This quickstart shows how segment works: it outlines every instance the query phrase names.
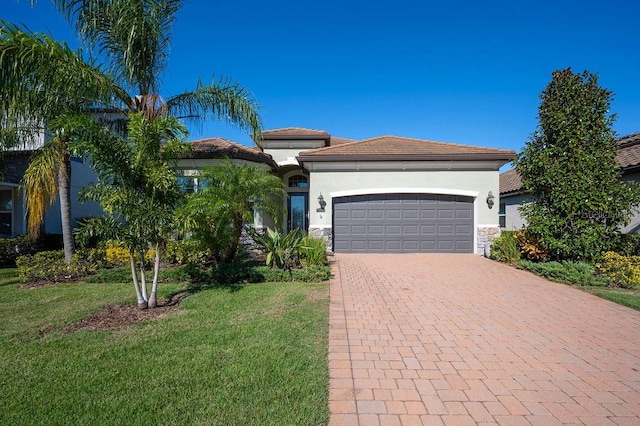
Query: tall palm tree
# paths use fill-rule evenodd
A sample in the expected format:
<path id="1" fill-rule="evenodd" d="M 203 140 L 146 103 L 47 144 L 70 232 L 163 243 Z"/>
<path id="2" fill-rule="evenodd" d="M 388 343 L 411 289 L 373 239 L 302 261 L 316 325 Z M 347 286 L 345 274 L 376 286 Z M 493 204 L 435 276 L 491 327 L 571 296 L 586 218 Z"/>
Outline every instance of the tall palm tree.
<path id="1" fill-rule="evenodd" d="M 159 94 L 160 78 L 166 70 L 173 23 L 185 0 L 52 0 L 55 6 L 75 28 L 93 56 L 99 58 L 105 69 L 93 65 L 80 51 L 76 52 L 42 34 L 37 34 L 0 20 L 0 113 L 18 130 L 26 117 L 41 128 L 51 119 L 70 112 L 85 113 L 96 107 L 104 107 L 125 113 L 141 112 L 150 119 L 162 116 L 171 116 L 199 124 L 208 119 L 221 119 L 250 133 L 256 144 L 260 139 L 261 122 L 257 110 L 257 105 L 250 92 L 229 78 L 221 78 L 209 84 L 198 81 L 193 91 L 164 98 Z M 33 205 L 41 206 L 46 205 L 41 183 L 45 180 L 57 182 L 62 209 L 70 209 L 70 199 L 63 192 L 69 179 L 68 145 L 63 132 L 55 141 L 61 153 L 58 157 L 62 162 L 49 170 L 57 171 L 57 177 L 49 173 L 32 173 L 41 178 L 26 181 L 26 199 L 38 199 Z M 70 214 L 67 225 L 63 224 L 63 234 L 68 236 L 65 240 L 65 254 L 72 252 Z M 39 229 L 43 217 L 29 213 L 30 229 Z M 15 133 L 27 137 L 33 134 L 32 130 Z M 43 99 L 52 99 L 58 102 L 43 104 Z M 34 169 L 41 162 L 33 161 Z"/>

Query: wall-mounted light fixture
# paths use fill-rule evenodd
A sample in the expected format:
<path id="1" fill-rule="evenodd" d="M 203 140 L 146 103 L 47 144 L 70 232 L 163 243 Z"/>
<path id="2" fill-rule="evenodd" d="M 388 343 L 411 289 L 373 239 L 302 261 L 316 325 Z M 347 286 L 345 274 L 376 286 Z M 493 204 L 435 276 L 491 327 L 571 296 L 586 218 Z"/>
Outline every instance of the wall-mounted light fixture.
<path id="1" fill-rule="evenodd" d="M 490 210 L 491 209 L 494 205 L 495 196 L 493 194 L 490 190 L 486 199 L 487 204 Z"/>
<path id="2" fill-rule="evenodd" d="M 321 193 L 320 194 L 317 199 L 320 207 L 315 211 L 320 212 L 325 212 L 325 209 L 326 203 Z"/>

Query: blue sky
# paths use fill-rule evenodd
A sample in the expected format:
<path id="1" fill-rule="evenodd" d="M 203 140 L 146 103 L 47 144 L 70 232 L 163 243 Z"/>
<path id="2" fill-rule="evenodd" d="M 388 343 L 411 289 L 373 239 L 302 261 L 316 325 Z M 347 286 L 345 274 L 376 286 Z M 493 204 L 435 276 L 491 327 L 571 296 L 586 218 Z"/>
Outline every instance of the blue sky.
<path id="1" fill-rule="evenodd" d="M 252 92 L 259 103 L 265 129 L 294 126 L 325 130 L 336 136 L 360 139 L 386 134 L 519 150 L 537 126 L 538 95 L 549 81 L 553 70 L 572 67 L 574 71 L 589 70 L 600 74 L 600 84 L 615 93 L 612 111 L 618 115 L 614 128 L 621 136 L 640 131 L 640 26 L 640 2 L 636 0 L 594 0 L 427 1 L 270 1 L 236 0 L 232 2 L 193 0 L 187 2 L 177 17 L 169 65 L 163 77 L 163 95 L 171 95 L 193 89 L 199 77 L 208 83 L 213 75 L 233 77 Z M 73 32 L 46 0 L 39 0 L 33 8 L 28 0 L 4 0 L 0 19 L 25 24 L 32 30 L 44 32 L 77 47 Z M 223 136 L 250 146 L 250 138 L 225 124 L 216 121 L 191 131 L 191 139 L 212 136 Z"/>

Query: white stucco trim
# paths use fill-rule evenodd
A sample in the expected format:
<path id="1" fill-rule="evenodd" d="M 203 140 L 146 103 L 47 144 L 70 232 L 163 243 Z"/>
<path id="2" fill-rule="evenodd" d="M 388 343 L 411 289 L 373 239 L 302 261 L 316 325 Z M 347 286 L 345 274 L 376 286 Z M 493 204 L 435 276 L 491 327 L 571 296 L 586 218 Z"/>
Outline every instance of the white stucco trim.
<path id="1" fill-rule="evenodd" d="M 315 229 L 332 229 L 332 225 L 328 225 L 324 224 L 322 225 L 311 225 L 308 227 Z"/>
<path id="2" fill-rule="evenodd" d="M 488 228 L 493 227 L 499 228 L 500 227 L 499 224 L 478 224 L 475 226 L 480 227 Z"/>
<path id="3" fill-rule="evenodd" d="M 288 157 L 286 158 L 288 159 L 277 162 L 278 166 L 299 166 L 299 164 L 295 157 Z"/>
<path id="4" fill-rule="evenodd" d="M 360 189 L 341 191 L 337 191 L 329 193 L 332 198 L 361 195 L 385 194 L 416 193 L 451 195 L 457 195 L 477 198 L 480 193 L 476 191 L 440 188 L 415 188 L 401 187 L 399 188 L 380 188 Z"/>

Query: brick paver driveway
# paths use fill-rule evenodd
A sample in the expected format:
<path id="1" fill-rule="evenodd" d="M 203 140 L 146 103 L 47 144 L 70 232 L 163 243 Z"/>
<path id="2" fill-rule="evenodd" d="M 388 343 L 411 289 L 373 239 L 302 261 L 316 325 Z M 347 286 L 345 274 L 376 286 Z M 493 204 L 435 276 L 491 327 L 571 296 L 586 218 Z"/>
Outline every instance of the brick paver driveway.
<path id="1" fill-rule="evenodd" d="M 330 341 L 329 349 L 331 425 L 424 424 L 430 425 L 451 424 L 549 425 L 575 423 L 599 425 L 640 425 L 640 313 L 561 284 L 554 283 L 474 255 L 442 255 L 426 254 L 386 255 L 338 254 L 334 266 L 335 277 L 331 284 Z"/>

